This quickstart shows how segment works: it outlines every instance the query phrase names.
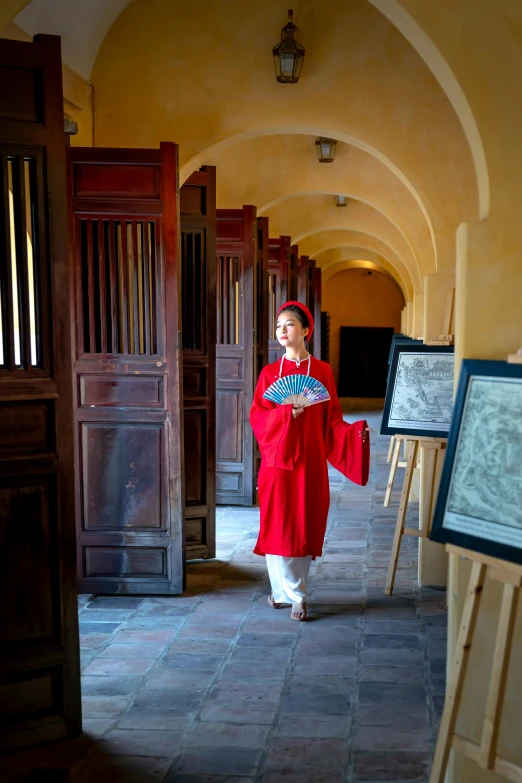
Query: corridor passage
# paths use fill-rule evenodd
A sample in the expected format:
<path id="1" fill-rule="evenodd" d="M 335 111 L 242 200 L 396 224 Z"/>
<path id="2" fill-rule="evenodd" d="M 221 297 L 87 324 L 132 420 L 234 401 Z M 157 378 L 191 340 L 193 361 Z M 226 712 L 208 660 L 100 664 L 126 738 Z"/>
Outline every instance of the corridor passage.
<path id="1" fill-rule="evenodd" d="M 233 781 L 240 783 L 292 781 L 296 783 L 339 783 L 349 781 L 426 781 L 443 697 L 446 617 L 444 592 L 416 588 L 416 540 L 405 539 L 394 596 L 385 597 L 384 588 L 398 495 L 388 511 L 382 505 L 387 476 L 386 455 L 389 439 L 379 436 L 380 410 L 364 414 L 349 412 L 348 421 L 367 416 L 372 432 L 373 468 L 367 488 L 355 487 L 337 473 L 331 475 L 332 504 L 324 556 L 312 567 L 309 622 L 291 621 L 288 608 L 273 610 L 267 604 L 268 587 L 264 561 L 251 553 L 258 523 L 258 509 L 220 508 L 218 522 L 219 560 L 189 565 L 188 590 L 182 597 L 99 597 L 83 602 L 80 614 L 83 664 L 83 710 L 85 731 L 95 739 L 95 746 L 73 777 L 75 781 L 202 783 Z"/>

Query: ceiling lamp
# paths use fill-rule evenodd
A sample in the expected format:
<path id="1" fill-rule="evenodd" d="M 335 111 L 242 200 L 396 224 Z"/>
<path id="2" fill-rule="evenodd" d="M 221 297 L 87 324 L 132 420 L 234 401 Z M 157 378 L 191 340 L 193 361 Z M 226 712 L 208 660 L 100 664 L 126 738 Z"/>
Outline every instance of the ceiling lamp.
<path id="1" fill-rule="evenodd" d="M 337 141 L 336 140 L 324 137 L 318 137 L 315 142 L 315 144 L 319 162 L 324 163 L 328 163 L 333 162 L 335 155 Z"/>
<path id="2" fill-rule="evenodd" d="M 293 38 L 297 29 L 293 23 L 293 10 L 288 10 L 288 22 L 281 32 L 281 40 L 273 49 L 273 55 L 277 81 L 281 83 L 292 84 L 298 82 L 302 67 L 305 54 L 305 50 L 303 46 Z"/>
<path id="3" fill-rule="evenodd" d="M 336 206 L 339 207 L 346 207 L 348 204 L 348 198 L 345 196 L 337 195 L 335 196 Z"/>

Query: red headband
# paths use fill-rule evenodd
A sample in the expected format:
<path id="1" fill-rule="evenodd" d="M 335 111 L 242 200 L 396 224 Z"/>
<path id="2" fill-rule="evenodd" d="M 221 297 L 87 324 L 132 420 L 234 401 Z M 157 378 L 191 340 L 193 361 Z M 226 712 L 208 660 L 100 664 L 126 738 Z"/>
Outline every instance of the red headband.
<path id="1" fill-rule="evenodd" d="M 279 309 L 277 315 L 278 315 L 290 306 L 296 306 L 300 308 L 307 317 L 309 324 L 309 332 L 306 338 L 307 341 L 311 340 L 314 330 L 314 319 L 311 312 L 303 303 L 296 301 L 289 301 L 282 305 Z"/>

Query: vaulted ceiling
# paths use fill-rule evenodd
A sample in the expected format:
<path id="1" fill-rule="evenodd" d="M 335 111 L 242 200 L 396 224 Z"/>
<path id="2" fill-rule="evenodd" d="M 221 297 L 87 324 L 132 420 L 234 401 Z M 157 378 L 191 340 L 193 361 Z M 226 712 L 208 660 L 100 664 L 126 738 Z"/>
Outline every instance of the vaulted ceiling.
<path id="1" fill-rule="evenodd" d="M 291 234 L 309 253 L 342 252 L 350 262 L 356 247 L 371 261 L 389 267 L 410 297 L 422 291 L 424 275 L 455 268 L 455 227 L 476 214 L 478 194 L 472 155 L 456 107 L 413 46 L 377 8 L 379 0 L 353 0 L 349 2 L 298 0 L 294 5 L 296 23 L 307 52 L 301 80 L 295 87 L 275 83 L 271 52 L 287 13 L 281 0 L 227 0 L 203 0 L 193 5 L 175 0 L 18 0 L 20 11 L 13 21 L 28 34 L 49 33 L 61 35 L 64 63 L 94 87 L 93 144 L 104 146 L 157 146 L 161 140 L 176 140 L 180 146 L 181 181 L 202 164 L 217 165 L 218 207 L 236 207 L 250 202 L 270 218 L 271 233 Z M 319 165 L 314 150 L 314 135 L 327 135 L 339 141 L 334 164 Z M 349 196 L 349 209 L 335 208 L 334 194 Z"/>

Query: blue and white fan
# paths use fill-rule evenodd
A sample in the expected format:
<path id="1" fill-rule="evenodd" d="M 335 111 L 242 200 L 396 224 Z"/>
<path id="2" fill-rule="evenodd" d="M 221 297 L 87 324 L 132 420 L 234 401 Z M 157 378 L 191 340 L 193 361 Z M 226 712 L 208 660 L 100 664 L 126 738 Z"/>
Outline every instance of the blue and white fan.
<path id="1" fill-rule="evenodd" d="M 330 396 L 325 386 L 317 380 L 311 377 L 299 374 L 293 374 L 277 379 L 265 392 L 263 397 L 275 403 L 283 405 L 290 404 L 298 406 L 308 406 L 329 400 Z"/>

